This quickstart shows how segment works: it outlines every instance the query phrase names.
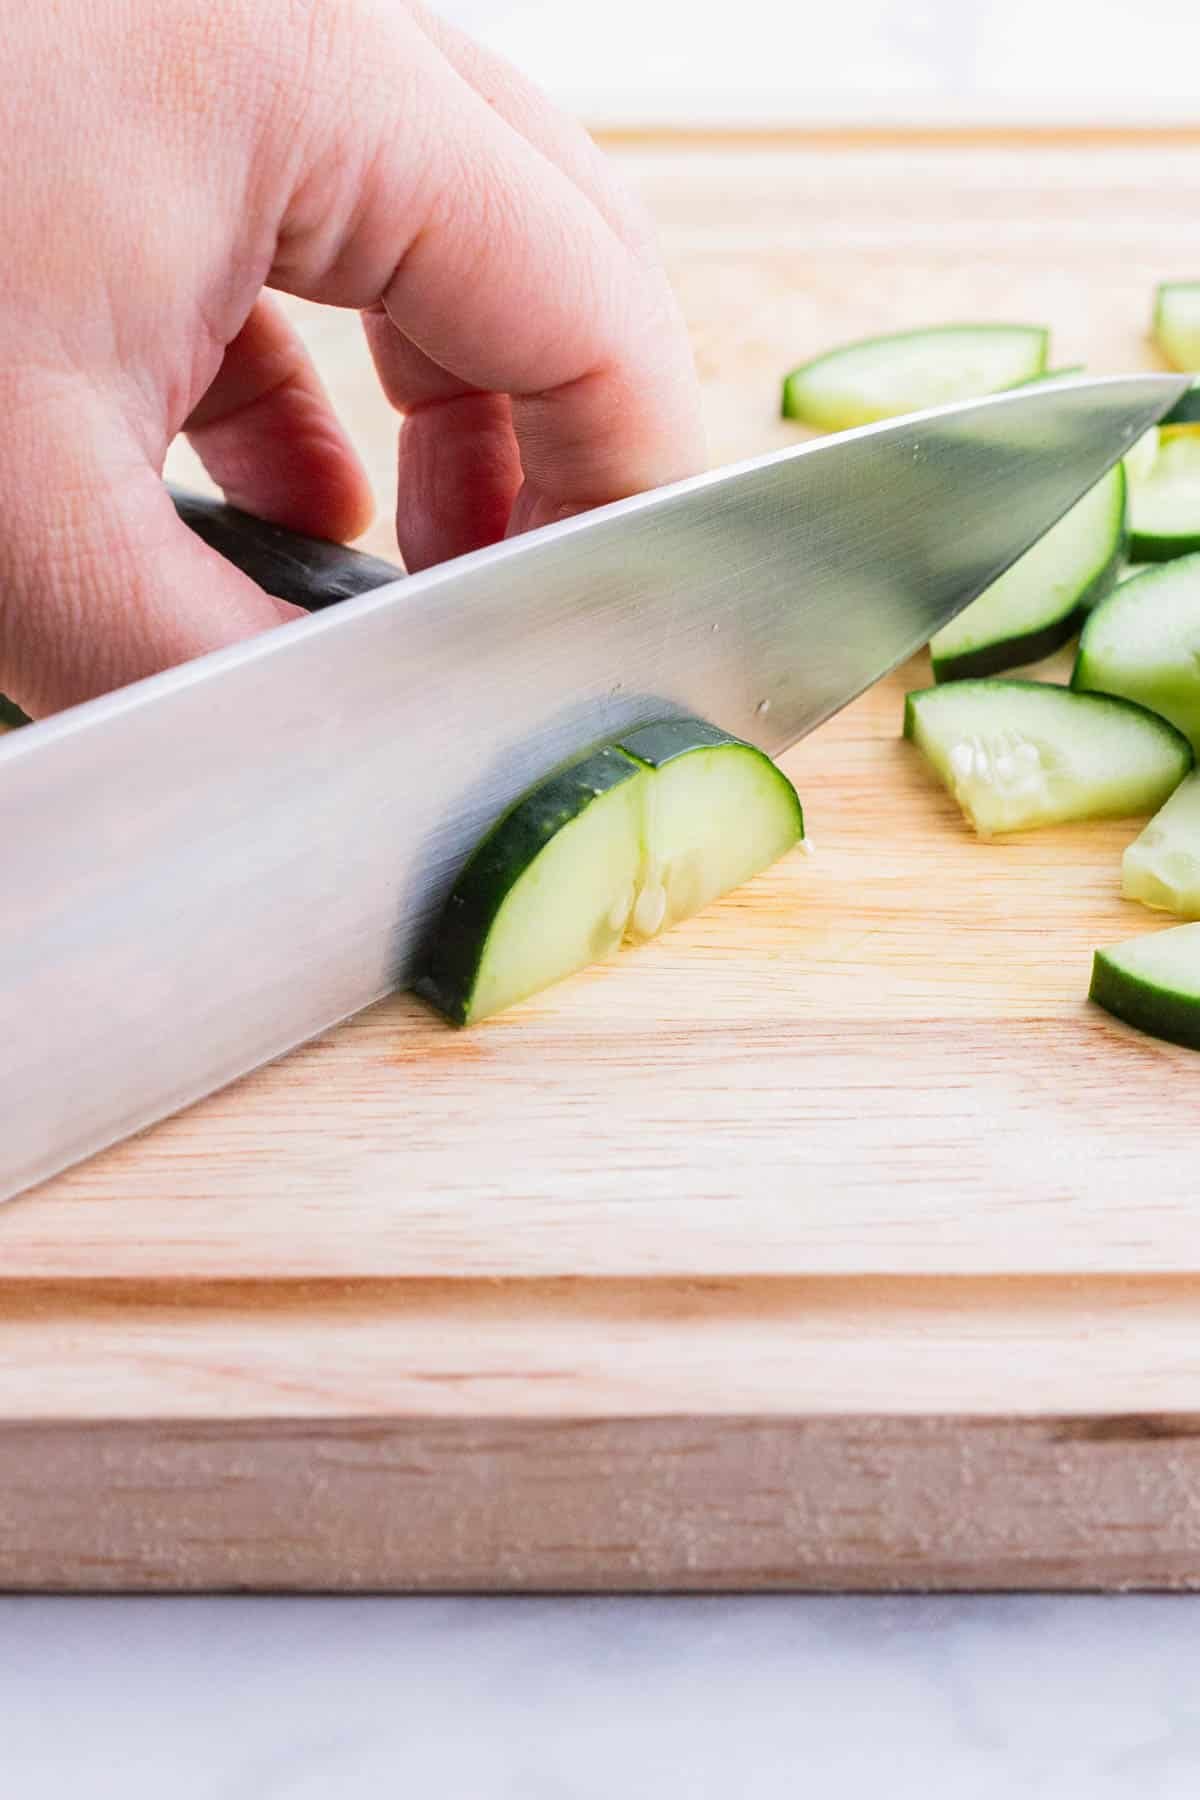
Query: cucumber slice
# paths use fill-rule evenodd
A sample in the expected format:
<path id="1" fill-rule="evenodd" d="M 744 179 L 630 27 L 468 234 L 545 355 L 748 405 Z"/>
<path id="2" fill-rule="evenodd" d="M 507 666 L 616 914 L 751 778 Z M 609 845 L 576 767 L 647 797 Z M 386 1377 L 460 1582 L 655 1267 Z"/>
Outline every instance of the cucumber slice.
<path id="1" fill-rule="evenodd" d="M 1012 389 L 1048 383 L 1053 383 L 1083 375 L 1086 371 L 1086 364 L 1062 366 L 1023 377 L 1010 385 Z"/>
<path id="2" fill-rule="evenodd" d="M 904 734 L 919 747 L 978 833 L 985 836 L 1079 819 L 1128 816 L 1155 811 L 1189 771 L 1194 761 L 1186 741 L 1162 719 L 1128 702 L 1027 681 L 973 679 L 912 692 L 906 698 Z"/>
<path id="3" fill-rule="evenodd" d="M 1158 456 L 1158 426 L 1153 426 L 1135 441 L 1123 460 L 1127 479 L 1130 489 L 1148 476 Z"/>
<path id="4" fill-rule="evenodd" d="M 1124 469 L 1118 464 L 985 592 L 932 638 L 930 645 L 934 677 L 939 682 L 994 673 L 1047 656 L 1073 634 L 1086 611 L 1114 586 L 1124 553 L 1126 486 Z"/>
<path id="5" fill-rule="evenodd" d="M 1072 688 L 1123 696 L 1155 711 L 1185 734 L 1195 748 L 1200 748 L 1200 555 L 1191 555 L 1163 565 L 1152 566 L 1121 585 L 1091 613 L 1084 627 L 1072 679 Z"/>
<path id="6" fill-rule="evenodd" d="M 1122 894 L 1150 907 L 1167 910 L 1183 918 L 1200 919 L 1200 775 L 1189 774 L 1124 853 L 1122 865 Z"/>
<path id="7" fill-rule="evenodd" d="M 467 1025 L 497 1012 L 619 949 L 623 941 L 646 940 L 767 867 L 804 837 L 802 809 L 789 781 L 761 751 L 699 720 L 675 720 L 640 728 L 563 768 L 522 797 L 483 840 L 461 872 L 438 925 L 417 990 L 453 1021 Z"/>
<path id="8" fill-rule="evenodd" d="M 962 325 L 944 326 L 865 339 L 831 351 L 788 373 L 783 386 L 782 416 L 825 430 L 839 430 L 1001 390 L 1044 371 L 1049 335 L 1044 328 L 1025 325 Z"/>
<path id="9" fill-rule="evenodd" d="M 1200 1048 L 1200 924 L 1194 923 L 1146 934 L 1094 954 L 1089 998 L 1117 1018 L 1151 1035 L 1192 1048 Z"/>
<path id="10" fill-rule="evenodd" d="M 1156 290 L 1153 324 L 1153 337 L 1159 349 L 1173 368 L 1184 371 L 1200 368 L 1200 281 L 1161 283 Z"/>
<path id="11" fill-rule="evenodd" d="M 1136 561 L 1157 563 L 1200 550 L 1200 425 L 1178 424 L 1157 429 L 1153 454 L 1139 459 L 1130 473 L 1130 554 Z"/>
<path id="12" fill-rule="evenodd" d="M 803 816 L 793 787 L 771 761 L 759 751 L 699 720 L 674 720 L 633 730 L 621 739 L 621 749 L 655 773 L 644 794 L 643 861 L 638 894 L 626 934 L 641 940 L 694 914 L 720 896 L 735 889 L 775 861 L 803 837 Z"/>

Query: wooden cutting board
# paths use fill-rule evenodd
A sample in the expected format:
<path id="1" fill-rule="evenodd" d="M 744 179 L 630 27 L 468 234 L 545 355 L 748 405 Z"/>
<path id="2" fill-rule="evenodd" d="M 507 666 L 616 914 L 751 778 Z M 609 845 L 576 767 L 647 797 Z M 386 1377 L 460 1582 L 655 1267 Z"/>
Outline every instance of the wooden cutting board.
<path id="1" fill-rule="evenodd" d="M 788 755 L 819 854 L 790 860 L 674 934 L 464 1035 L 399 996 L 204 1104 L 52 1182 L 0 1212 L 0 1583 L 18 1587 L 564 1587 L 1200 1585 L 1200 1058 L 1128 1032 L 1084 1003 L 1092 948 L 1155 922 L 1117 895 L 1122 823 L 977 842 L 899 736 L 902 693 L 928 673 L 919 658 Z M 1200 216 L 1200 137 L 629 140 L 615 149 L 650 199 L 694 333 L 717 460 L 790 441 L 775 412 L 781 371 L 834 340 L 903 325 L 976 317 L 1049 321 L 1056 359 L 1110 371 L 1154 364 L 1143 335 L 1154 281 L 1188 274 Z M 350 318 L 295 307 L 386 496 L 395 434 Z"/>

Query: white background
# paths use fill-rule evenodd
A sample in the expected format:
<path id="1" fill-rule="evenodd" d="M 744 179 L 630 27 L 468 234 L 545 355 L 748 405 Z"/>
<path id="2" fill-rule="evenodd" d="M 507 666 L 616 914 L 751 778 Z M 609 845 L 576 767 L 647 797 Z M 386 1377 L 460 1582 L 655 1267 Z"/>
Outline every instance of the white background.
<path id="1" fill-rule="evenodd" d="M 1200 121 L 1200 4 L 1195 0 L 917 0 L 567 0 L 441 0 L 440 10 L 504 53 L 590 122 L 735 121 L 1047 120 Z"/>
<path id="2" fill-rule="evenodd" d="M 1012 1599 L 545 1601 L 0 1600 L 0 1795 L 4 1799 L 343 1800 L 402 1794 L 416 1800 L 835 1800 L 958 1800 L 1195 1800 L 1200 1785 L 1200 1611 L 1191 1599 Z M 1074 120 L 1200 120 L 1200 0 L 738 0 L 734 6 L 703 0 L 445 0 L 444 6 L 593 123 Z"/>

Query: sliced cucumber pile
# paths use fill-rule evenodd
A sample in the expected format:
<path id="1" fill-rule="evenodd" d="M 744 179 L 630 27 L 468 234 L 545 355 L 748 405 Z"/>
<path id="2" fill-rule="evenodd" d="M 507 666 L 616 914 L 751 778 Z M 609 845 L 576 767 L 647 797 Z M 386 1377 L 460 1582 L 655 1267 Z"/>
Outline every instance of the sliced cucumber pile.
<path id="1" fill-rule="evenodd" d="M 1200 553 L 1148 569 L 1120 586 L 1094 610 L 1084 626 L 1072 680 L 1074 689 L 1123 696 L 1159 713 L 1187 736 L 1195 748 L 1200 748 L 1200 557 Z"/>
<path id="2" fill-rule="evenodd" d="M 1125 549 L 1126 480 L 1123 468 L 1118 464 L 981 596 L 931 639 L 930 648 L 935 679 L 939 682 L 994 673 L 1047 656 L 1074 634 L 1087 610 L 1113 588 Z"/>
<path id="3" fill-rule="evenodd" d="M 443 911 L 417 989 L 452 1021 L 467 1025 L 503 1010 L 629 943 L 652 937 L 770 865 L 804 837 L 802 809 L 791 783 L 763 752 L 699 720 L 673 720 L 632 730 L 617 742 L 590 752 L 532 789 L 502 818 L 469 859 Z"/>
<path id="4" fill-rule="evenodd" d="M 1200 281 L 1161 283 L 1156 291 L 1153 324 L 1153 335 L 1159 349 L 1173 368 L 1184 371 L 1200 369 Z"/>
<path id="5" fill-rule="evenodd" d="M 783 385 L 782 416 L 822 430 L 840 430 L 947 403 L 997 392 L 1044 372 L 1048 345 L 1048 331 L 1036 326 L 960 324 L 899 333 L 855 342 L 820 356 L 788 374 Z"/>
<path id="6" fill-rule="evenodd" d="M 1168 723 L 1141 707 L 1102 695 L 1082 695 L 1065 688 L 1025 681 L 975 680 L 946 684 L 908 694 L 903 732 L 919 747 L 978 833 L 987 836 L 1074 820 L 1147 814 L 1158 808 L 1193 766 L 1189 744 Z"/>
<path id="7" fill-rule="evenodd" d="M 1200 775 L 1189 774 L 1123 854 L 1121 886 L 1123 896 L 1189 919 L 1200 919 Z"/>
<path id="8" fill-rule="evenodd" d="M 1147 563 L 1169 560 L 1200 550 L 1200 424 L 1175 424 L 1162 426 L 1155 432 L 1151 455 L 1140 451 L 1130 472 L 1130 553 L 1135 561 Z"/>
<path id="9" fill-rule="evenodd" d="M 1200 924 L 1192 923 L 1140 936 L 1095 954 L 1089 997 L 1113 1016 L 1152 1035 L 1193 1048 L 1200 1048 Z"/>

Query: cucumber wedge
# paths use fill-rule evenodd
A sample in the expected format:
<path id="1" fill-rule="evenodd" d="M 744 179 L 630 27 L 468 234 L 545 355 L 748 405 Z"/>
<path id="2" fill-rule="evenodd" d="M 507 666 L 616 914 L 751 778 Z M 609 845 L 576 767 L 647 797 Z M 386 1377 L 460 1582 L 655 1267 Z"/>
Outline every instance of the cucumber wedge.
<path id="1" fill-rule="evenodd" d="M 1160 562 L 1200 550 L 1200 424 L 1178 424 L 1160 426 L 1155 435 L 1153 456 L 1140 458 L 1130 472 L 1130 555 L 1138 562 Z"/>
<path id="2" fill-rule="evenodd" d="M 1184 371 L 1200 369 L 1200 281 L 1161 283 L 1156 290 L 1153 324 L 1153 337 L 1160 351 L 1173 368 Z"/>
<path id="3" fill-rule="evenodd" d="M 673 720 L 632 730 L 618 742 L 590 752 L 526 793 L 486 836 L 461 872 L 438 925 L 416 990 L 456 1023 L 469 1024 L 485 1018 L 616 952 L 623 942 L 644 941 L 750 878 L 792 848 L 804 836 L 801 806 L 789 781 L 761 751 L 699 720 Z"/>
<path id="4" fill-rule="evenodd" d="M 1095 953 L 1089 998 L 1115 1017 L 1151 1035 L 1192 1048 L 1200 1048 L 1200 924 L 1193 923 L 1147 934 Z"/>
<path id="5" fill-rule="evenodd" d="M 1153 426 L 1138 438 L 1123 459 L 1128 484 L 1130 489 L 1149 475 L 1158 456 L 1158 426 Z"/>
<path id="6" fill-rule="evenodd" d="M 1045 328 L 1016 324 L 982 325 L 958 324 L 865 339 L 831 351 L 790 372 L 783 384 L 782 416 L 824 430 L 839 430 L 1001 390 L 1044 372 L 1049 336 Z"/>
<path id="7" fill-rule="evenodd" d="M 1116 582 L 1125 549 L 1126 479 L 1119 464 L 1086 494 L 1068 513 L 971 605 L 932 638 L 930 645 L 934 677 L 937 682 L 991 674 L 1045 657 L 1073 635 L 1087 610 L 1107 594 Z"/>
<path id="8" fill-rule="evenodd" d="M 984 836 L 1089 818 L 1131 816 L 1153 812 L 1187 774 L 1194 763 L 1188 744 L 1171 726 L 1145 709 L 1107 696 L 1078 694 L 1066 688 L 1024 681 L 972 679 L 909 693 L 906 700 L 904 734 L 919 747 L 977 832 Z"/>
<path id="9" fill-rule="evenodd" d="M 1065 365 L 1023 377 L 1010 385 L 1012 389 L 1057 382 L 1083 375 L 1086 371 L 1086 364 Z"/>
<path id="10" fill-rule="evenodd" d="M 1200 919 L 1200 775 L 1189 774 L 1124 853 L 1122 864 L 1122 895 L 1153 908 L 1166 910 L 1186 919 Z"/>
<path id="11" fill-rule="evenodd" d="M 1083 628 L 1071 687 L 1126 697 L 1162 715 L 1187 736 L 1195 749 L 1200 747 L 1200 553 L 1147 569 L 1119 586 L 1091 614 Z"/>

